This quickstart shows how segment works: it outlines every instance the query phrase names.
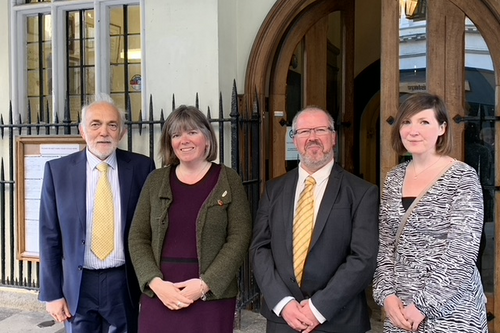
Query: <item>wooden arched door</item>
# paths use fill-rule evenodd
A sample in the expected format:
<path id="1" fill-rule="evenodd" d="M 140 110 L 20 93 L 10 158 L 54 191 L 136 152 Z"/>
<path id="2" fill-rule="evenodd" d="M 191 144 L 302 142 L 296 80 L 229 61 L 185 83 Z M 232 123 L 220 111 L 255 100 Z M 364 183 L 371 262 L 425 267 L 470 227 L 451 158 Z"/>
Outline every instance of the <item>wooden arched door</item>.
<path id="1" fill-rule="evenodd" d="M 354 58 L 354 1 L 346 0 L 280 0 L 275 4 L 262 26 L 251 53 L 246 77 L 244 110 L 251 112 L 255 98 L 259 101 L 262 119 L 263 146 L 262 150 L 264 158 L 267 162 L 263 164 L 262 174 L 269 180 L 286 172 L 289 167 L 293 166 L 293 160 L 287 162 L 287 128 L 296 112 L 308 105 L 314 105 L 327 109 L 335 118 L 338 135 L 337 160 L 348 170 L 354 170 L 354 160 L 352 155 L 355 129 L 353 108 Z M 332 33 L 336 35 L 336 44 L 329 42 L 329 37 Z M 300 71 L 293 71 L 294 62 L 299 63 Z"/>

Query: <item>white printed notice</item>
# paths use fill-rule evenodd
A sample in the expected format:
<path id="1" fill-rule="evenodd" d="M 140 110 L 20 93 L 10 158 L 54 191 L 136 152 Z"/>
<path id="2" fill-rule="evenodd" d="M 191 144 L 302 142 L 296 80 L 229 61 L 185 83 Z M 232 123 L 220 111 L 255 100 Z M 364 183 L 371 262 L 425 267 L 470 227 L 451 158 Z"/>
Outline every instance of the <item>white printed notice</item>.
<path id="1" fill-rule="evenodd" d="M 63 144 L 39 144 L 39 154 L 29 154 L 24 156 L 24 195 L 25 239 L 25 245 L 24 254 L 28 256 L 38 257 L 39 247 L 39 213 L 41 190 L 42 186 L 45 163 L 50 160 L 62 157 L 81 150 L 79 143 Z"/>
<path id="2" fill-rule="evenodd" d="M 286 144 L 286 160 L 288 161 L 292 160 L 293 161 L 298 161 L 299 159 L 299 155 L 298 151 L 293 142 L 293 133 L 292 128 L 293 127 L 289 126 L 287 128 L 285 140 Z"/>

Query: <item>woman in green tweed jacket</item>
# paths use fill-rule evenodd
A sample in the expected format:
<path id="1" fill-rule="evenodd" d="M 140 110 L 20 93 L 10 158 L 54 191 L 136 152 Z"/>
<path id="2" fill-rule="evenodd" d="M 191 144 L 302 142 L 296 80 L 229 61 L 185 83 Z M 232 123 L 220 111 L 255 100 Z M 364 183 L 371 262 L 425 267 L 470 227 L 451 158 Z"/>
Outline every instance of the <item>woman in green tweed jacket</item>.
<path id="1" fill-rule="evenodd" d="M 132 260 L 142 292 L 139 325 L 139 332 L 179 332 L 214 333 L 233 332 L 233 320 L 238 289 L 238 271 L 246 256 L 252 232 L 251 216 L 248 202 L 241 178 L 233 169 L 211 162 L 216 159 L 217 146 L 215 134 L 206 117 L 195 107 L 181 106 L 168 117 L 162 132 L 160 153 L 166 167 L 153 171 L 144 185 L 135 213 L 129 236 L 129 247 Z"/>

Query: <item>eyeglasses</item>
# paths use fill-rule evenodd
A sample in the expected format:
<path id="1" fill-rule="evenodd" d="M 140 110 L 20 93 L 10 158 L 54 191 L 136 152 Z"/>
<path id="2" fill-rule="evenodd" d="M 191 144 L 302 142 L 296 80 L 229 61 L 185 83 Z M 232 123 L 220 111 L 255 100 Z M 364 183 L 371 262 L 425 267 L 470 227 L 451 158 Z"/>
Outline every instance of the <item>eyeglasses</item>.
<path id="1" fill-rule="evenodd" d="M 335 131 L 330 127 L 317 127 L 315 128 L 310 128 L 298 129 L 294 131 L 294 136 L 300 137 L 301 138 L 305 138 L 310 136 L 312 132 L 314 132 L 316 136 L 324 136 Z"/>

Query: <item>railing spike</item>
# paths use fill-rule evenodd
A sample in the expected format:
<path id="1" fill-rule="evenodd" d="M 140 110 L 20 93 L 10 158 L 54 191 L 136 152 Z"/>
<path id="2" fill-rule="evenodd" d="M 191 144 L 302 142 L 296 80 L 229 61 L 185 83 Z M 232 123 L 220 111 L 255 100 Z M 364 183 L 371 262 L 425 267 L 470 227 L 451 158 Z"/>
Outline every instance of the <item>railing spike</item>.
<path id="1" fill-rule="evenodd" d="M 22 118 L 21 114 L 18 114 L 18 124 L 21 125 L 22 123 Z M 19 126 L 19 135 L 23 134 L 22 133 L 22 128 L 23 127 Z"/>
<path id="2" fill-rule="evenodd" d="M 151 93 L 150 97 L 149 106 L 149 110 L 150 120 L 153 120 L 154 111 L 153 102 L 153 98 Z"/>
<path id="3" fill-rule="evenodd" d="M 0 114 L 0 130 L 2 140 L 4 136 L 4 128 L 3 124 L 4 126 L 3 114 Z"/>
<path id="4" fill-rule="evenodd" d="M 13 113 L 12 102 L 10 102 L 9 109 L 9 124 L 11 125 L 15 124 L 13 122 Z"/>
<path id="5" fill-rule="evenodd" d="M 55 124 L 59 124 L 59 117 L 57 112 L 55 115 Z M 60 134 L 59 133 L 59 126 L 55 126 L 56 135 Z"/>
<path id="6" fill-rule="evenodd" d="M 238 96 L 236 86 L 236 82 L 234 79 L 233 84 L 231 99 L 231 111 L 230 116 L 233 117 L 237 117 L 240 115 L 239 110 Z"/>
<path id="7" fill-rule="evenodd" d="M 71 117 L 70 106 L 69 95 L 67 91 L 66 94 L 64 110 L 63 123 L 64 125 L 65 123 L 64 130 L 64 134 L 70 134 L 71 132 Z"/>
<path id="8" fill-rule="evenodd" d="M 219 118 L 224 118 L 223 107 L 223 97 L 222 92 L 219 92 Z"/>
<path id="9" fill-rule="evenodd" d="M 142 135 L 142 127 L 140 123 L 141 122 L 143 118 L 142 117 L 142 109 L 139 113 L 139 128 L 138 126 L 139 135 Z"/>
<path id="10" fill-rule="evenodd" d="M 164 111 L 162 108 L 160 111 L 160 129 L 163 130 L 163 128 L 165 121 Z"/>

